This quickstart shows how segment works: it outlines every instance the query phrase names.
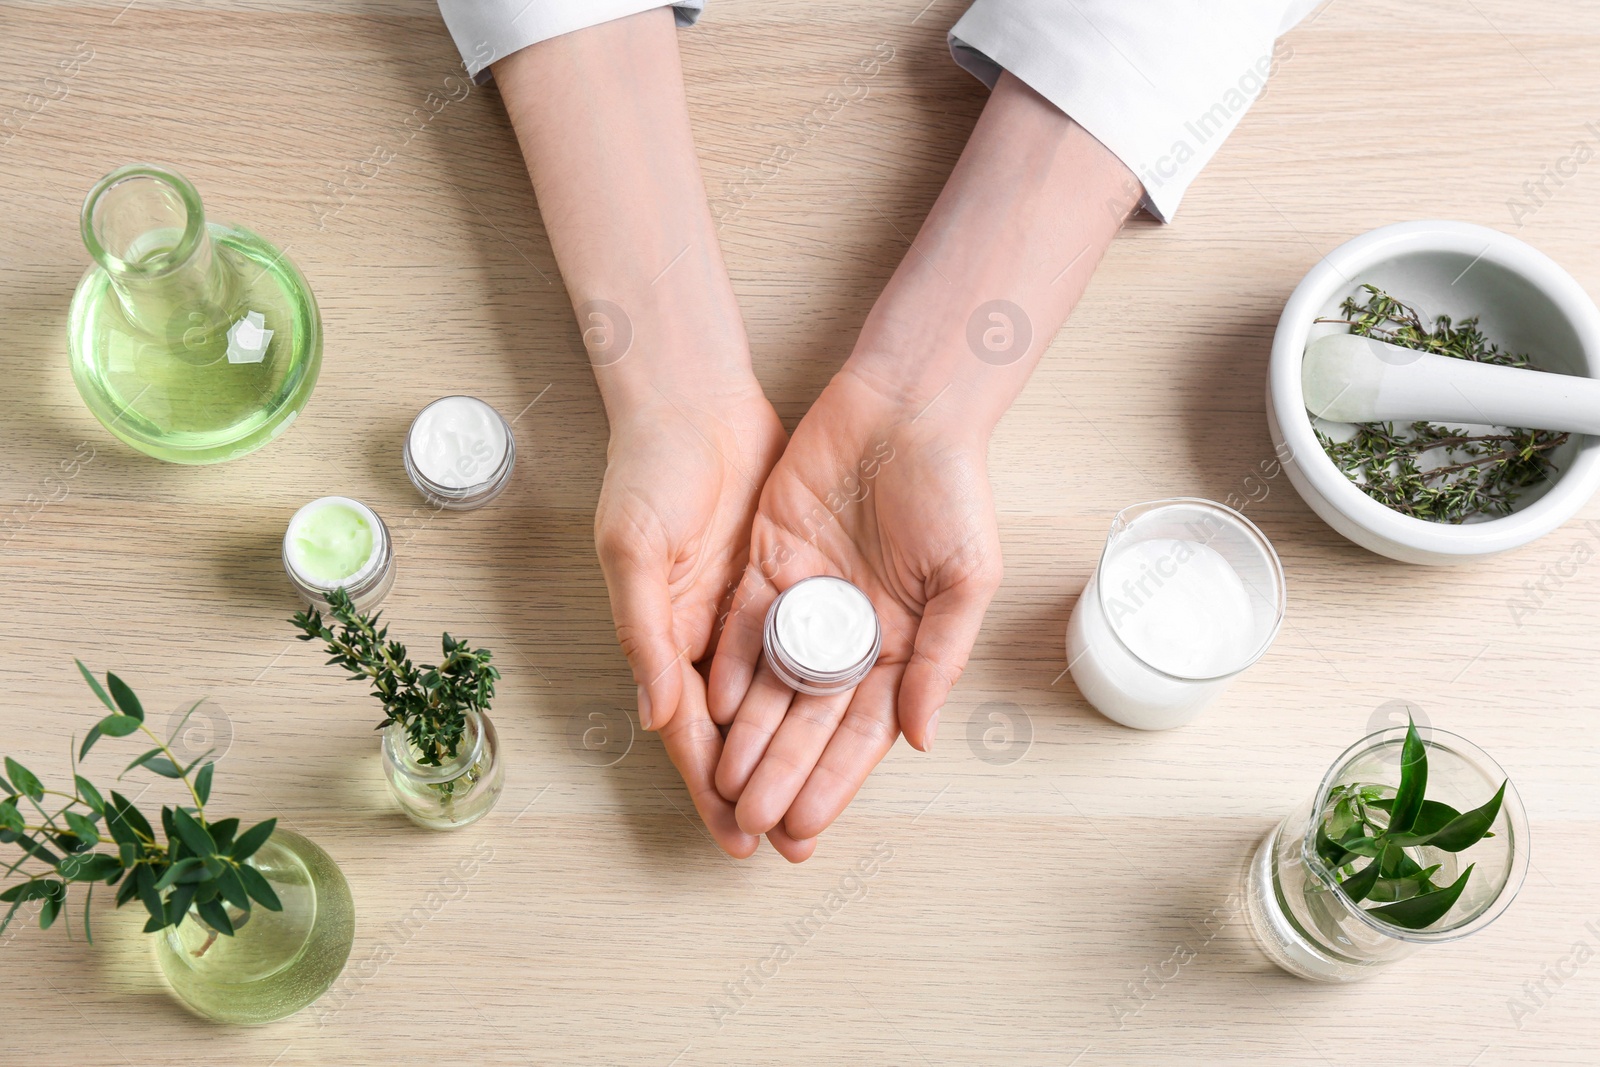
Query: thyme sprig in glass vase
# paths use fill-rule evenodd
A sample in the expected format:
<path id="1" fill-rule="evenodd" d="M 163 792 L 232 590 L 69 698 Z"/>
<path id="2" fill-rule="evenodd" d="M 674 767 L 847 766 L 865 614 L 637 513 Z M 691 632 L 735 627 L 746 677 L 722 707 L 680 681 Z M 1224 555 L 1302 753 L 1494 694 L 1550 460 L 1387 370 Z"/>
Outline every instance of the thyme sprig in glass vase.
<path id="1" fill-rule="evenodd" d="M 383 732 L 383 753 L 387 780 L 403 812 L 415 822 L 433 829 L 460 828 L 484 816 L 496 803 L 504 786 L 497 734 L 487 714 L 500 676 L 489 649 L 476 649 L 443 633 L 441 663 L 414 665 L 404 644 L 390 639 L 379 613 L 358 612 L 343 588 L 329 594 L 328 620 L 315 608 L 294 615 L 301 640 L 322 642 L 330 655 L 328 663 L 344 668 L 352 679 L 367 682 L 385 712 L 375 728 Z"/>
<path id="2" fill-rule="evenodd" d="M 0 844 L 16 845 L 22 855 L 6 867 L 5 875 L 25 875 L 0 893 L 0 901 L 10 905 L 0 923 L 3 932 L 25 903 L 39 901 L 39 926 L 49 929 L 60 916 L 71 933 L 67 899 L 72 884 L 84 884 L 83 923 L 86 940 L 93 942 L 92 900 L 97 885 L 117 886 L 117 908 L 137 898 L 149 914 L 143 931 L 155 935 L 156 957 L 176 996 L 199 1015 L 225 1022 L 260 1023 L 288 1016 L 318 998 L 340 974 L 354 940 L 353 908 L 347 883 L 325 851 L 268 819 L 241 832 L 238 818 L 216 819 L 207 813 L 216 766 L 207 752 L 182 765 L 171 747 L 187 721 L 187 713 L 164 740 L 149 728 L 141 702 L 124 680 L 108 672 L 103 685 L 80 661 L 77 668 L 107 711 L 70 756 L 73 790 L 50 789 L 29 769 L 8 755 L 0 788 Z M 187 802 L 161 808 L 158 833 L 151 819 L 119 791 L 97 786 L 78 769 L 100 739 L 142 733 L 156 744 L 128 764 L 121 774 L 140 769 L 182 783 Z"/>

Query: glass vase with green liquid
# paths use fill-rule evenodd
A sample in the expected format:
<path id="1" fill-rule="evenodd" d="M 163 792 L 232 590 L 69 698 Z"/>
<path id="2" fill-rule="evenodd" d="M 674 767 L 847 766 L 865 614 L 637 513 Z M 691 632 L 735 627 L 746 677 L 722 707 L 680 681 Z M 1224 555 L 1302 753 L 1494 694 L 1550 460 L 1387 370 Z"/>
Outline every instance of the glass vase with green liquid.
<path id="1" fill-rule="evenodd" d="M 140 451 L 170 462 L 200 464 L 231 460 L 259 448 L 286 430 L 307 402 L 319 373 L 322 341 L 320 317 L 312 291 L 291 261 L 268 241 L 238 226 L 206 222 L 197 192 L 181 175 L 149 165 L 132 165 L 107 174 L 88 195 L 82 212 L 82 236 L 94 262 L 80 282 L 71 304 L 69 348 L 73 380 L 91 411 L 112 434 Z"/>

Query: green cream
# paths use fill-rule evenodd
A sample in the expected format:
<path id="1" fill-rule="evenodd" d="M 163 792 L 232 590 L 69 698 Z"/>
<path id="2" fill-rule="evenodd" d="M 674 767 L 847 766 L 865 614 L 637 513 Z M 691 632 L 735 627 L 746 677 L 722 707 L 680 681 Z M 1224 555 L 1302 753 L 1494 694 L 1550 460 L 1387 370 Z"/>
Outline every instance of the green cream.
<path id="1" fill-rule="evenodd" d="M 326 498 L 299 517 L 289 543 L 291 563 L 295 571 L 310 581 L 332 587 L 360 571 L 372 557 L 375 541 L 375 532 L 368 514 L 350 501 L 340 498 Z"/>

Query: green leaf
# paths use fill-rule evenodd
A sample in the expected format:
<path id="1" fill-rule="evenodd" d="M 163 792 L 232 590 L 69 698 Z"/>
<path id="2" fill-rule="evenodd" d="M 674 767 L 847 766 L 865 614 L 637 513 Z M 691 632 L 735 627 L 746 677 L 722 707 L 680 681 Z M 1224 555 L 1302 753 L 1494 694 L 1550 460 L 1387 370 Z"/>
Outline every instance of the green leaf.
<path id="1" fill-rule="evenodd" d="M 117 737 L 127 736 L 140 728 L 140 721 L 129 716 L 120 714 L 113 714 L 105 717 L 95 726 L 91 733 L 97 732 L 106 736 Z"/>
<path id="2" fill-rule="evenodd" d="M 1427 844 L 1451 853 L 1461 852 L 1485 837 L 1501 809 L 1507 782 L 1503 782 L 1491 800 L 1480 807 L 1466 813 L 1458 815 L 1431 833 L 1417 835 L 1417 840 L 1405 842 L 1418 845 Z"/>
<path id="3" fill-rule="evenodd" d="M 1416 730 L 1414 721 L 1410 721 L 1401 754 L 1401 775 L 1400 784 L 1391 807 L 1389 833 L 1402 833 L 1410 830 L 1420 814 L 1427 785 L 1427 760 L 1425 748 Z"/>
<path id="4" fill-rule="evenodd" d="M 1340 885 L 1354 902 L 1360 902 L 1368 896 L 1377 882 L 1381 867 L 1381 861 L 1374 859 L 1361 870 L 1342 881 Z"/>
<path id="5" fill-rule="evenodd" d="M 1318 827 L 1316 842 L 1317 853 L 1331 870 L 1336 870 L 1348 863 L 1354 858 L 1354 854 L 1345 850 L 1330 838 L 1326 833 L 1324 828 Z"/>
<path id="6" fill-rule="evenodd" d="M 1385 851 L 1380 859 L 1381 877 L 1386 879 L 1406 877 L 1413 875 L 1420 870 L 1419 866 L 1402 848 L 1396 847 Z"/>
<path id="7" fill-rule="evenodd" d="M 1419 868 L 1414 874 L 1398 877 L 1380 879 L 1377 885 L 1366 899 L 1374 903 L 1403 900 L 1424 892 L 1430 892 L 1440 887 L 1432 885 L 1431 877 L 1440 869 L 1441 865 L 1436 864 L 1425 869 Z"/>
<path id="8" fill-rule="evenodd" d="M 75 658 L 74 661 L 83 677 L 97 697 L 109 709 L 115 713 L 116 709 L 111 699 L 99 682 L 83 663 L 82 661 Z"/>
<path id="9" fill-rule="evenodd" d="M 74 835 L 89 846 L 99 843 L 99 829 L 93 820 L 77 812 L 71 810 L 64 812 L 64 816 Z"/>
<path id="10" fill-rule="evenodd" d="M 145 718 L 144 709 L 134 692 L 117 676 L 109 672 L 106 676 L 108 687 L 118 709 L 124 714 L 142 723 Z"/>
<path id="11" fill-rule="evenodd" d="M 62 877 L 70 881 L 102 881 L 121 871 L 122 867 L 119 858 L 106 853 L 83 853 L 64 857 L 59 865 L 58 870 Z"/>
<path id="12" fill-rule="evenodd" d="M 30 856 L 53 867 L 59 863 L 60 859 L 50 850 L 26 834 L 16 835 L 16 842 L 21 849 Z"/>
<path id="13" fill-rule="evenodd" d="M 146 865 L 141 865 L 136 870 L 135 876 L 141 901 L 153 921 L 165 926 L 165 912 L 160 893 L 156 888 L 156 875 L 152 868 Z"/>
<path id="14" fill-rule="evenodd" d="M 35 801 L 43 800 L 44 792 L 43 787 L 39 780 L 26 768 L 11 757 L 5 757 L 4 764 L 7 774 L 18 793 L 25 795 Z"/>
<path id="15" fill-rule="evenodd" d="M 186 846 L 198 857 L 209 857 L 215 853 L 215 844 L 206 829 L 185 810 L 175 809 L 173 816 L 174 827 Z"/>
<path id="16" fill-rule="evenodd" d="M 131 901 L 138 891 L 138 881 L 136 872 L 122 881 L 115 899 L 114 906 L 119 908 Z"/>
<path id="17" fill-rule="evenodd" d="M 1406 929 L 1421 930 L 1438 921 L 1450 910 L 1462 893 L 1474 866 L 1470 865 L 1450 886 L 1370 909 L 1368 913 L 1396 926 Z"/>
<path id="18" fill-rule="evenodd" d="M 232 867 L 224 867 L 216 880 L 220 892 L 223 898 L 236 907 L 246 912 L 250 910 L 250 900 L 244 885 Z"/>
<path id="19" fill-rule="evenodd" d="M 1421 843 L 1410 839 L 1412 836 L 1424 838 L 1436 832 L 1461 814 L 1450 805 L 1430 800 L 1424 800 L 1417 816 L 1410 828 L 1403 833 L 1391 830 L 1389 835 L 1403 846 Z"/>
<path id="20" fill-rule="evenodd" d="M 1366 857 L 1378 857 L 1382 850 L 1382 846 L 1376 838 L 1360 836 L 1337 842 L 1340 847 L 1354 855 Z"/>
<path id="21" fill-rule="evenodd" d="M 166 740 L 167 746 L 171 747 L 174 741 L 180 733 L 195 710 L 204 702 L 205 697 L 191 705 L 170 732 Z"/>
<path id="22" fill-rule="evenodd" d="M 8 799 L 0 802 L 0 827 L 18 834 L 23 833 L 25 828 L 25 821 L 22 816 L 14 801 Z"/>
<path id="23" fill-rule="evenodd" d="M 90 910 L 92 902 L 93 885 L 91 884 L 87 889 L 85 894 L 84 915 L 83 919 L 86 939 L 91 945 L 93 944 L 92 933 L 92 929 L 90 923 Z"/>
<path id="24" fill-rule="evenodd" d="M 204 860 L 191 856 L 170 864 L 153 887 L 158 891 L 163 891 L 178 883 L 188 883 L 197 881 L 204 877 Z M 196 873 L 199 877 L 193 877 Z"/>
<path id="25" fill-rule="evenodd" d="M 47 929 L 53 924 L 65 901 L 65 884 L 53 879 L 46 879 L 43 884 L 49 887 L 49 892 L 43 896 L 43 902 L 40 913 L 39 924 L 41 929 Z"/>
<path id="26" fill-rule="evenodd" d="M 240 821 L 236 818 L 229 818 L 216 821 L 208 824 L 208 830 L 219 854 L 229 852 Z"/>
<path id="27" fill-rule="evenodd" d="M 183 770 L 168 759 L 162 756 L 158 756 L 145 761 L 144 765 L 147 770 L 166 778 L 177 780 L 183 778 Z"/>
<path id="28" fill-rule="evenodd" d="M 96 741 L 103 735 L 100 727 L 98 724 L 88 732 L 79 750 L 78 758 L 80 762 L 85 759 L 88 753 Z"/>
<path id="29" fill-rule="evenodd" d="M 202 805 L 208 802 L 210 793 L 215 765 L 214 763 L 208 763 L 198 771 L 194 784 L 194 789 L 199 801 Z"/>
<path id="30" fill-rule="evenodd" d="M 230 851 L 232 858 L 238 861 L 242 861 L 255 853 L 270 837 L 277 823 L 274 817 L 256 825 L 239 837 Z"/>
<path id="31" fill-rule="evenodd" d="M 167 901 L 167 925 L 178 926 L 183 921 L 195 899 L 199 886 L 195 883 L 185 883 L 176 887 Z"/>
<path id="32" fill-rule="evenodd" d="M 53 880 L 40 878 L 36 878 L 10 886 L 4 892 L 0 892 L 0 902 L 23 903 L 47 896 L 51 891 L 49 887 Z"/>
<path id="33" fill-rule="evenodd" d="M 81 775 L 76 775 L 75 782 L 78 794 L 87 805 L 98 814 L 104 814 L 105 801 L 95 786 Z"/>
<path id="34" fill-rule="evenodd" d="M 234 932 L 234 927 L 221 900 L 213 898 L 199 903 L 197 907 L 200 915 L 212 928 L 222 934 L 231 936 Z"/>
<path id="35" fill-rule="evenodd" d="M 163 750 L 160 746 L 149 749 L 142 753 L 127 765 L 118 777 L 125 775 L 129 772 L 144 764 L 148 761 L 162 754 Z"/>
<path id="36" fill-rule="evenodd" d="M 270 911 L 282 911 L 282 905 L 274 890 L 262 874 L 249 864 L 242 864 L 238 869 L 238 876 L 251 897 Z"/>
<path id="37" fill-rule="evenodd" d="M 114 840 L 121 842 L 155 841 L 155 833 L 143 814 L 126 798 L 113 790 L 111 797 L 111 801 L 106 818 L 106 825 Z"/>

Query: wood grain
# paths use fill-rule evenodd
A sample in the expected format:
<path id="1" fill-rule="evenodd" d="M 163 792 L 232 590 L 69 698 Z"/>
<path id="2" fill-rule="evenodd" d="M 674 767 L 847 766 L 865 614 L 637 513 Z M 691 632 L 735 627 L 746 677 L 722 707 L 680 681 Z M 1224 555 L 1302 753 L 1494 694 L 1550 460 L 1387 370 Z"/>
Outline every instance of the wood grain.
<path id="1" fill-rule="evenodd" d="M 361 928 L 346 979 L 322 1008 L 262 1030 L 221 1030 L 188 1016 L 165 993 L 133 914 L 101 912 L 96 946 L 23 927 L 5 938 L 0 1062 L 74 1065 L 419 1063 L 678 1064 L 1326 1065 L 1396 1047 L 1436 1065 L 1600 1063 L 1600 961 L 1551 981 L 1600 915 L 1589 851 L 1598 849 L 1600 563 L 1577 568 L 1520 620 L 1508 605 L 1549 568 L 1600 547 L 1600 526 L 1577 521 L 1511 557 L 1449 571 L 1408 568 L 1362 552 L 1322 525 L 1278 476 L 1246 508 L 1277 545 L 1289 571 L 1290 619 L 1274 649 L 1195 725 L 1140 735 L 1098 717 L 1062 676 L 1064 626 L 1115 509 L 1178 492 L 1227 500 L 1270 454 L 1261 394 L 1270 335 L 1287 293 L 1323 252 L 1371 226 L 1416 217 L 1461 218 L 1519 233 L 1600 292 L 1600 161 L 1587 164 L 1519 227 L 1506 202 L 1581 140 L 1600 145 L 1600 3 L 1338 0 L 1292 34 L 1280 75 L 1189 194 L 1176 226 L 1133 222 L 994 441 L 991 457 L 1008 573 L 932 756 L 897 747 L 809 864 L 791 868 L 768 849 L 740 864 L 712 848 L 657 740 L 641 735 L 614 766 L 595 767 L 576 744 L 590 710 L 632 707 L 590 535 L 607 429 L 515 143 L 492 86 L 452 104 L 415 134 L 405 125 L 458 60 L 428 0 L 254 0 L 247 2 L 0 0 L 0 114 L 27 113 L 0 151 L 0 511 L 11 517 L 0 559 L 0 748 L 56 776 L 94 713 L 69 657 L 123 672 L 161 713 L 210 693 L 222 759 L 216 801 L 246 817 L 278 816 L 331 851 L 355 887 Z M 723 197 L 780 144 L 795 150 L 721 228 L 763 383 L 791 426 L 833 371 L 953 164 L 984 97 L 944 50 L 959 0 L 718 0 L 682 44 L 708 193 Z M 243 221 L 289 249 L 319 293 L 328 343 L 319 391 L 291 434 L 246 460 L 208 470 L 161 466 L 114 443 L 77 400 L 65 366 L 65 307 L 86 261 L 76 231 L 81 196 L 99 175 L 135 158 L 169 163 L 196 183 L 213 217 Z M 1360 987 L 1325 989 L 1278 974 L 1257 955 L 1228 902 L 1252 845 L 1392 699 L 1405 699 L 1494 752 L 1518 781 L 1535 826 L 1534 868 L 1519 901 L 1485 934 L 1425 952 Z M 493 646 L 507 670 L 496 717 L 510 762 L 506 797 L 493 817 L 452 836 L 412 829 L 389 806 L 365 698 L 291 638 L 277 539 L 298 504 L 330 491 L 366 499 L 398 529 L 401 575 L 387 610 L 398 634 L 420 644 L 445 627 Z M 518 418 L 519 470 L 507 494 L 483 512 L 431 516 L 404 479 L 398 441 L 415 410 L 445 392 L 472 392 Z M 867 92 L 809 134 L 800 122 L 881 42 L 894 52 Z M 453 900 L 429 896 L 459 860 L 489 848 L 492 857 Z M 985 748 L 992 712 L 1011 716 L 1028 739 Z M 59 96 L 44 81 L 79 50 L 93 50 Z M 63 495 L 44 479 L 93 450 Z M 348 180 L 377 149 L 394 157 L 356 187 Z"/>

